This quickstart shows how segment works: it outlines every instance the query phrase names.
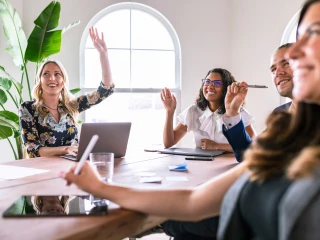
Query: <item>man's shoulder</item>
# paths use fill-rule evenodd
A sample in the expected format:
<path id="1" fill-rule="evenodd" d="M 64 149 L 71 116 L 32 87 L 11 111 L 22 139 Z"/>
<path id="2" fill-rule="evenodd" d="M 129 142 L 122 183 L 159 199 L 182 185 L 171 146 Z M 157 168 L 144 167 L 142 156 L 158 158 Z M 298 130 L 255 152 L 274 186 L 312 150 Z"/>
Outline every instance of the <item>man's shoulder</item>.
<path id="1" fill-rule="evenodd" d="M 281 105 L 274 109 L 274 111 L 276 111 L 280 110 L 284 111 L 288 110 L 292 103 L 293 102 L 290 102 L 286 103 L 282 105 Z"/>

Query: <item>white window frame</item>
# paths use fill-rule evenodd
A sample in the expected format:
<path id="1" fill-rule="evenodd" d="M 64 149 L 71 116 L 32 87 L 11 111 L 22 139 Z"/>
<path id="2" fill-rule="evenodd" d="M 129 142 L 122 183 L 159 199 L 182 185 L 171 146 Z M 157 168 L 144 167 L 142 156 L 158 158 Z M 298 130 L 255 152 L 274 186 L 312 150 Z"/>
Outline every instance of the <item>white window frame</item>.
<path id="1" fill-rule="evenodd" d="M 291 19 L 287 25 L 282 36 L 280 45 L 282 45 L 289 42 L 291 42 L 293 41 L 290 41 L 290 37 L 293 31 L 296 31 L 297 26 L 301 10 L 299 10 Z M 291 101 L 289 98 L 287 98 L 280 96 L 280 103 L 281 105 Z"/>
<path id="2" fill-rule="evenodd" d="M 147 13 L 159 20 L 168 31 L 172 39 L 174 47 L 175 59 L 175 88 L 170 88 L 171 91 L 176 94 L 177 99 L 180 99 L 181 93 L 181 51 L 180 42 L 178 36 L 170 22 L 161 13 L 154 9 L 146 5 L 138 3 L 129 2 L 119 3 L 110 6 L 104 9 L 94 16 L 90 21 L 84 30 L 81 38 L 80 47 L 80 83 L 81 93 L 84 94 L 84 93 L 96 90 L 96 88 L 85 88 L 85 56 L 86 42 L 89 36 L 89 28 L 94 25 L 104 17 L 108 14 L 115 11 L 124 9 L 128 9 L 139 10 Z M 126 93 L 160 93 L 163 88 L 119 88 L 118 89 L 116 85 L 115 92 Z M 176 112 L 180 112 L 181 105 L 178 100 Z M 80 116 L 81 120 L 85 122 L 85 115 L 84 118 Z M 130 76 L 131 74 L 131 68 L 130 70 Z M 146 49 L 149 50 L 154 50 L 152 49 Z M 155 50 L 159 51 L 158 49 Z M 131 45 L 130 48 L 131 51 Z"/>

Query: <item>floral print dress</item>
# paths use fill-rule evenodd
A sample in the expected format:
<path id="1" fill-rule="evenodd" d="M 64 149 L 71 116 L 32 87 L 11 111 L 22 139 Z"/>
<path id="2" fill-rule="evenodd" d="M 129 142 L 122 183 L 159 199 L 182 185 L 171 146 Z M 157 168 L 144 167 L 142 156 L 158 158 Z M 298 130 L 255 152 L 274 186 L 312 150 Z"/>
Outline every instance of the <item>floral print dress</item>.
<path id="1" fill-rule="evenodd" d="M 40 113 L 36 111 L 35 101 L 27 101 L 22 103 L 19 110 L 20 124 L 22 139 L 26 148 L 30 158 L 40 157 L 39 152 L 38 153 L 40 147 L 52 147 L 78 145 L 78 131 L 76 123 L 69 113 L 65 112 L 62 102 L 58 104 L 58 111 L 60 115 L 60 121 L 56 123 L 56 121 L 47 108 L 43 105 L 43 110 L 49 114 L 45 121 L 45 119 Z M 92 106 L 98 104 L 109 96 L 114 92 L 114 86 L 108 87 L 103 87 L 102 82 L 97 90 L 91 93 L 79 97 L 74 100 L 78 102 L 78 109 L 79 113 L 88 109 Z"/>

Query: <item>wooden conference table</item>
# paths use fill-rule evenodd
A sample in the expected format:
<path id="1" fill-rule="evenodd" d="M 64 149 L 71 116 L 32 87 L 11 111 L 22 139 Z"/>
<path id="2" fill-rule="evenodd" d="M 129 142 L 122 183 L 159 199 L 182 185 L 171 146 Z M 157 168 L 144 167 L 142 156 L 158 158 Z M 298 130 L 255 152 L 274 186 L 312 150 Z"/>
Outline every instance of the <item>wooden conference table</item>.
<path id="1" fill-rule="evenodd" d="M 23 195 L 82 195 L 86 194 L 73 185 L 69 187 L 65 187 L 65 181 L 57 177 L 58 172 L 67 170 L 74 165 L 74 162 L 57 157 L 50 158 L 40 158 L 30 159 L 1 163 L 1 165 L 19 166 L 49 170 L 51 171 L 44 173 L 9 181 L 0 181 L 0 239 L 47 239 L 74 239 L 78 240 L 85 239 L 99 239 L 118 240 L 141 233 L 161 223 L 167 219 L 144 214 L 120 208 L 117 204 L 110 204 L 109 212 L 107 216 L 92 217 L 58 217 L 36 218 L 3 218 L 2 214 L 13 202 Z M 237 163 L 233 154 L 226 154 L 216 157 L 214 161 L 188 161 L 188 172 L 174 172 L 168 170 L 168 166 L 183 163 L 185 160 L 183 156 L 154 153 L 141 152 L 127 155 L 125 158 L 115 158 L 114 183 L 125 186 L 143 189 L 163 189 L 186 188 L 197 186 L 235 166 Z M 137 173 L 146 171 L 158 173 L 156 175 L 162 177 L 162 183 L 139 183 L 139 177 Z M 170 176 L 183 176 L 187 177 L 188 181 L 167 181 L 165 178 Z"/>

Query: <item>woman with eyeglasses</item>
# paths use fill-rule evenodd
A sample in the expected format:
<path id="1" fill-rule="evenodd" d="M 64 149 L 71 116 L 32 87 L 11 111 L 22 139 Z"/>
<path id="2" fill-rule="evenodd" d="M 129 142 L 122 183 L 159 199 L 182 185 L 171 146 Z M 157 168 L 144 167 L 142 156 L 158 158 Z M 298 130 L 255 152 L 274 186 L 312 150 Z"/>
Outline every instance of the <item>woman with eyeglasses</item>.
<path id="1" fill-rule="evenodd" d="M 178 125 L 173 129 L 173 119 L 176 106 L 176 98 L 167 87 L 161 91 L 161 99 L 166 110 L 166 119 L 164 128 L 163 141 L 166 148 L 171 147 L 179 142 L 188 131 L 193 131 L 194 135 L 194 141 L 197 148 L 228 151 L 231 153 L 232 149 L 222 132 L 222 117 L 226 112 L 225 99 L 227 92 L 228 86 L 237 84 L 234 78 L 228 70 L 219 68 L 216 68 L 209 71 L 204 79 L 202 79 L 202 84 L 196 102 L 185 110 L 177 117 L 178 121 Z M 246 130 L 251 138 L 256 135 L 255 131 L 252 126 L 254 119 L 243 106 L 241 112 L 241 117 L 246 127 Z"/>

